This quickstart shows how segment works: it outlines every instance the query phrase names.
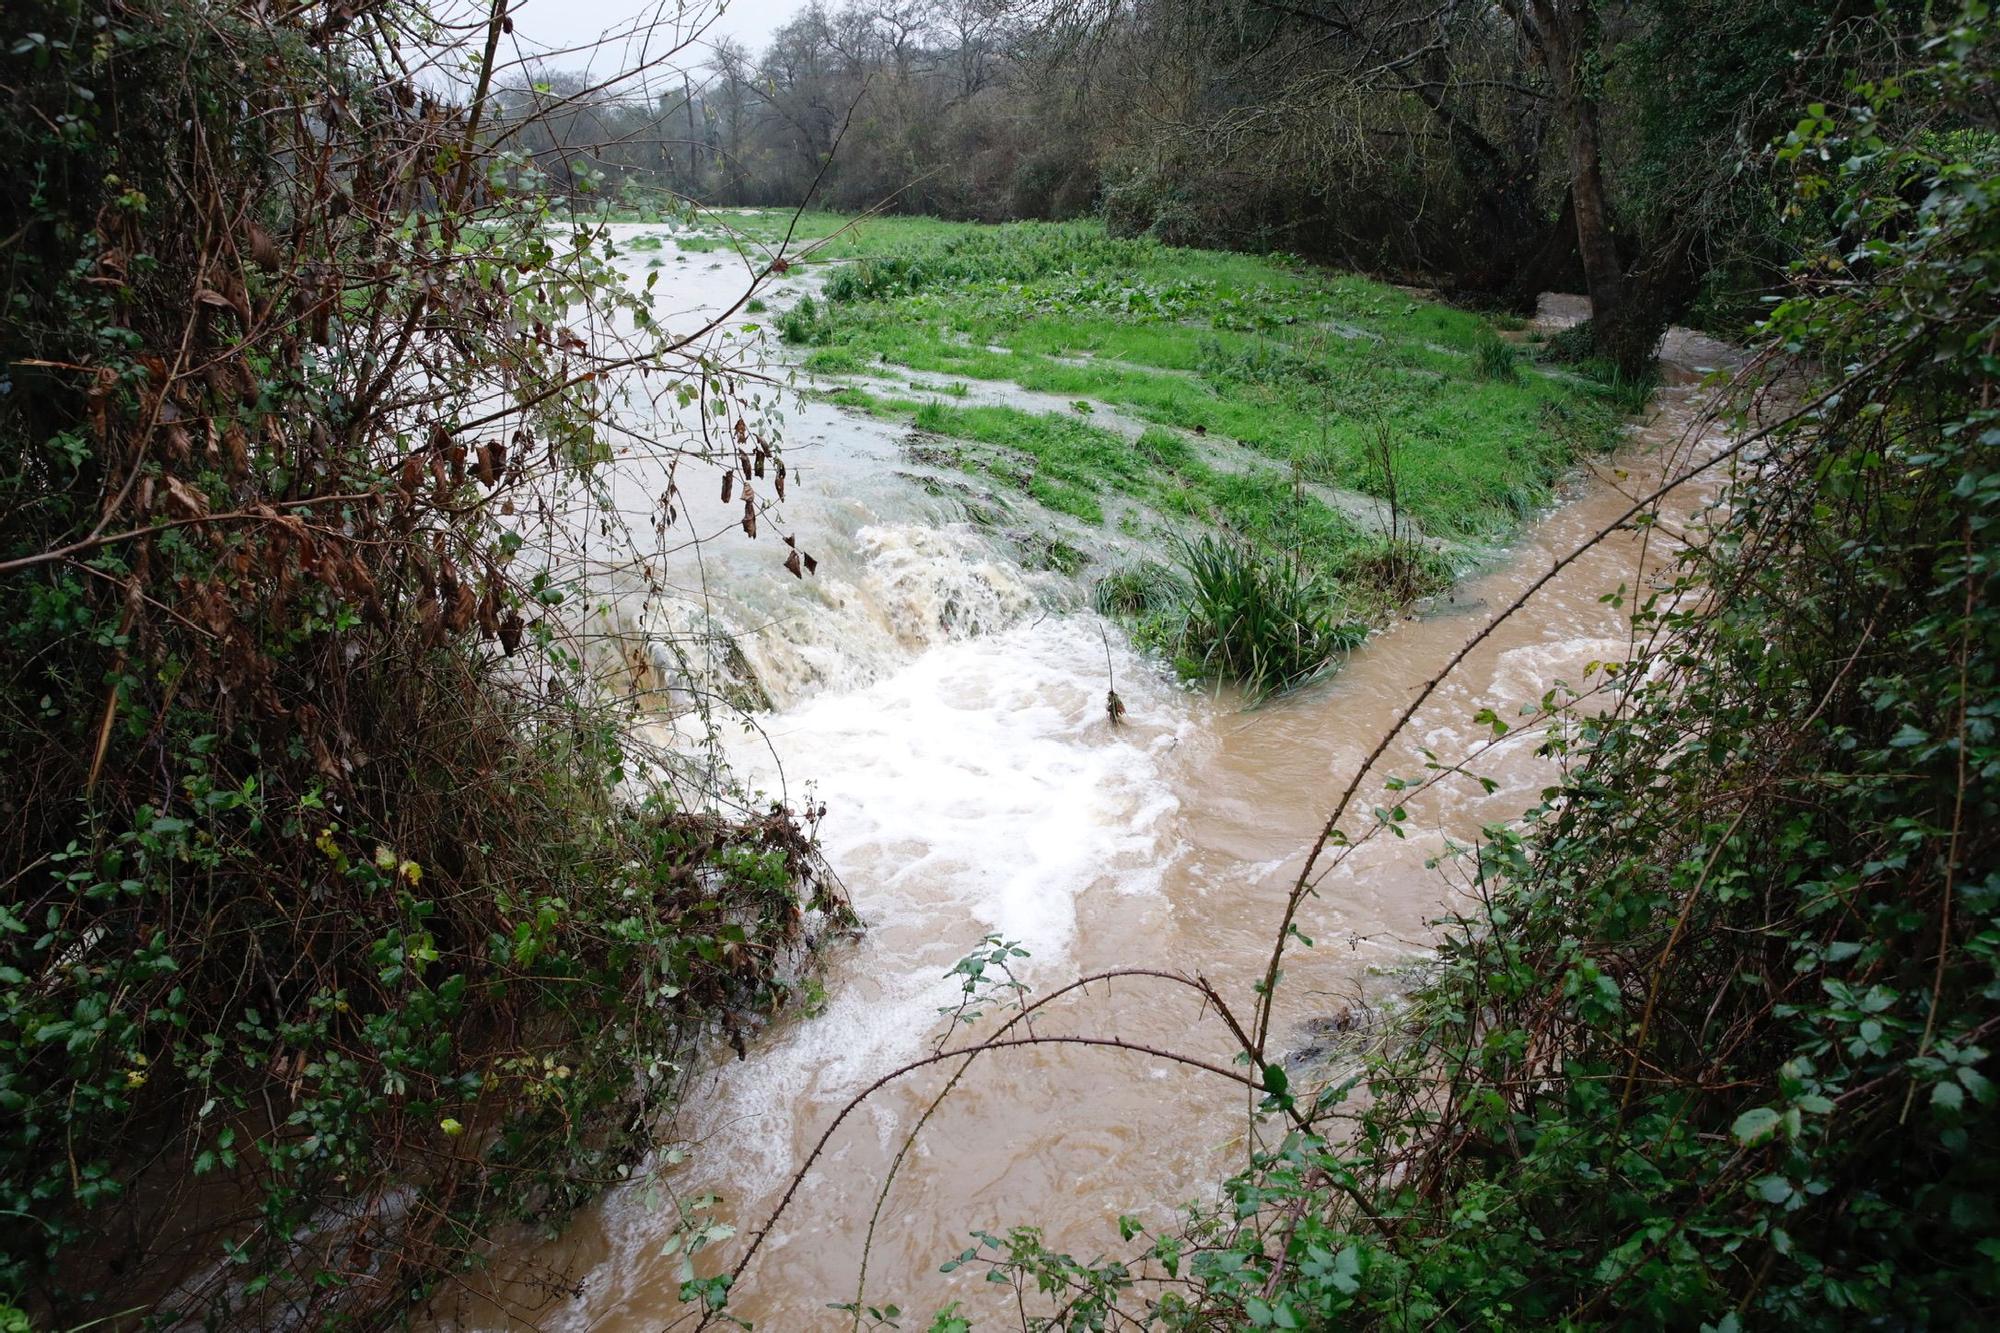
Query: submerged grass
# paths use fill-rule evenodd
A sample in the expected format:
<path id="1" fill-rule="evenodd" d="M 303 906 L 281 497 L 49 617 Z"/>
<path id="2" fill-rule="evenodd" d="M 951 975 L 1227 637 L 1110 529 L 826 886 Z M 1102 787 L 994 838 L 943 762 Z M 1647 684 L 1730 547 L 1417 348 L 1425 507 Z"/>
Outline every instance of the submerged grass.
<path id="1" fill-rule="evenodd" d="M 1296 552 L 1313 574 L 1334 579 L 1352 575 L 1382 542 L 1272 467 L 1232 473 L 1206 464 L 1182 436 L 1153 428 L 1134 441 L 1076 415 L 1038 414 L 1006 406 L 976 406 L 882 398 L 848 388 L 839 402 L 890 416 L 907 407 L 918 429 L 965 442 L 964 465 L 1024 491 L 1050 509 L 1089 524 L 1104 523 L 1106 499 L 1120 495 L 1139 500 L 1161 513 L 1225 531 L 1254 544 Z"/>
<path id="2" fill-rule="evenodd" d="M 1580 456 L 1609 448 L 1647 387 L 1544 372 L 1485 316 L 1418 299 L 1387 284 L 1257 257 L 1112 237 L 1097 223 L 977 225 L 926 219 L 767 213 L 733 218 L 746 249 L 782 242 L 825 281 L 778 314 L 774 326 L 816 376 L 907 380 L 907 390 L 843 385 L 831 400 L 959 442 L 939 458 L 1029 495 L 1048 510 L 1089 527 L 1222 533 L 1221 544 L 1184 549 L 1181 576 L 1145 585 L 1181 591 L 1172 613 L 1140 610 L 1155 642 L 1198 670 L 1276 685 L 1300 679 L 1337 648 L 1334 616 L 1378 613 L 1449 580 L 1447 561 L 1403 532 L 1395 543 L 1350 515 L 1378 500 L 1426 537 L 1475 542 L 1501 537 L 1552 496 L 1556 482 Z M 1056 412 L 967 402 L 971 382 L 1008 383 L 1070 404 Z M 1379 447 L 1386 422 L 1399 438 L 1392 477 Z M 1101 407 L 1125 417 L 1123 431 L 1095 423 Z M 1138 587 L 1105 591 L 1118 604 Z M 1251 600 L 1216 600 L 1229 588 Z"/>
<path id="3" fill-rule="evenodd" d="M 1399 489 L 1406 512 L 1434 536 L 1491 538 L 1543 501 L 1581 448 L 1607 448 L 1632 397 L 1626 388 L 1523 372 L 1518 354 L 1481 315 L 1414 299 L 1399 289 L 1349 275 L 1286 267 L 1260 257 L 1171 247 L 1146 239 L 1116 240 L 1095 223 L 979 225 L 906 218 L 854 220 L 807 213 L 792 232 L 828 277 L 820 299 L 800 302 L 778 322 L 786 341 L 811 349 L 808 366 L 823 374 L 853 374 L 884 365 L 959 380 L 1006 381 L 1039 392 L 1114 406 L 1140 420 L 1238 443 L 1316 482 L 1379 496 L 1386 487 L 1367 460 L 1377 423 L 1390 419 L 1410 441 Z M 748 238 L 774 244 L 791 222 L 789 214 L 738 218 Z M 1578 426 L 1553 436 L 1545 427 L 1551 404 Z"/>

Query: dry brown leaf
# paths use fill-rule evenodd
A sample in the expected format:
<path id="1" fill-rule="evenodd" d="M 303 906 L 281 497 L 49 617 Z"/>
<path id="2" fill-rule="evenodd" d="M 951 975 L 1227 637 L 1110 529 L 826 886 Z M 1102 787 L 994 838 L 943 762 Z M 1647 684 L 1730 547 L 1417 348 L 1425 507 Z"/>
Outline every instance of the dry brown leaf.
<path id="1" fill-rule="evenodd" d="M 167 476 L 165 482 L 169 509 L 180 517 L 190 519 L 205 517 L 209 511 L 206 497 L 177 477 Z"/>

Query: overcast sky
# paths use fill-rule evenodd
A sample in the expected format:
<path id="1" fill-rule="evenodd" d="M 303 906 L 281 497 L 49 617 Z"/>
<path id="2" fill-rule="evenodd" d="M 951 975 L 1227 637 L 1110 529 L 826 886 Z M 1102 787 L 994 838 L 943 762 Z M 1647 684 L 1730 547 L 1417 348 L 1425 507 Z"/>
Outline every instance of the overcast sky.
<path id="1" fill-rule="evenodd" d="M 660 55 L 679 41 L 673 34 L 695 34 L 703 44 L 725 34 L 740 41 L 760 53 L 774 31 L 806 6 L 809 0 L 723 0 L 722 4 L 697 0 L 519 0 L 509 8 L 514 21 L 514 37 L 524 52 L 586 46 L 603 41 L 593 54 L 580 51 L 570 56 L 550 56 L 551 67 L 580 69 L 589 64 L 601 71 L 630 67 Z M 651 26 L 650 45 L 643 50 L 634 35 Z M 690 52 L 689 64 L 700 64 L 706 55 Z"/>

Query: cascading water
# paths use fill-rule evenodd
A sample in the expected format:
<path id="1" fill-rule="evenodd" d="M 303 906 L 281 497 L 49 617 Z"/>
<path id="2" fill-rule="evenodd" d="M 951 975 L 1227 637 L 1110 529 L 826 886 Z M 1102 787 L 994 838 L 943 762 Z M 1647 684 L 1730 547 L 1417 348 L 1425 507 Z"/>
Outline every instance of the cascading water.
<path id="1" fill-rule="evenodd" d="M 784 511 L 790 529 L 822 556 L 820 577 L 798 582 L 745 542 L 703 552 L 700 586 L 772 710 L 722 735 L 730 765 L 748 786 L 825 804 L 824 846 L 870 929 L 832 960 L 823 1012 L 784 1021 L 701 1076 L 675 1128 L 681 1147 L 578 1219 L 558 1241 L 502 1253 L 491 1273 L 438 1305 L 440 1322 L 462 1328 L 663 1329 L 684 1318 L 676 1204 L 712 1190 L 716 1217 L 743 1233 L 702 1258 L 706 1274 L 765 1223 L 826 1125 L 869 1082 L 934 1048 L 959 986 L 945 972 L 988 934 L 1022 943 L 1021 978 L 1040 992 L 1114 965 L 1199 972 L 1246 1012 L 1269 953 L 1285 893 L 1338 789 L 1427 679 L 1529 585 L 1651 486 L 1697 413 L 1694 388 L 1668 388 L 1614 469 L 1581 480 L 1562 506 L 1525 532 L 1502 567 L 1465 583 L 1431 613 L 1377 636 L 1326 681 L 1255 710 L 1174 685 L 1050 576 L 1030 574 L 906 478 L 884 428 L 811 407 L 788 422 L 786 453 L 811 482 Z M 1088 1256 L 1116 1252 L 1115 1217 L 1200 1197 L 1241 1160 L 1246 1109 L 1241 1091 L 1153 1055 L 1049 1046 L 994 1053 L 931 1116 L 898 1173 L 867 1256 L 867 1300 L 927 1312 L 952 1301 L 986 1312 L 996 1293 L 973 1268 L 939 1274 L 974 1229 L 1041 1224 L 1051 1244 Z M 1388 1004 L 1455 890 L 1433 861 L 1532 805 L 1555 772 L 1526 727 L 1495 744 L 1480 709 L 1510 719 L 1561 681 L 1586 689 L 1631 653 L 1629 610 L 1603 594 L 1643 588 L 1671 556 L 1667 535 L 1619 534 L 1576 562 L 1474 650 L 1380 763 L 1376 778 L 1422 773 L 1422 746 L 1491 780 L 1446 783 L 1408 801 L 1400 835 L 1365 840 L 1325 878 L 1298 922 L 1317 947 L 1290 956 L 1275 1029 L 1291 1050 L 1312 1045 L 1337 1013 Z M 903 1138 L 925 1115 L 949 1070 L 930 1068 L 873 1095 L 835 1133 L 732 1298 L 731 1311 L 773 1330 L 848 1327 L 828 1303 L 854 1300 L 870 1215 Z M 1037 1035 L 1092 1034 L 1226 1064 L 1234 1052 L 1219 1024 L 1184 992 L 1130 979 L 1069 997 L 1036 1021 Z M 1682 522 L 1715 492 L 1707 480 L 1675 497 Z M 1107 668 L 1128 708 L 1123 727 L 1106 718 Z M 1681 343 L 1680 355 L 1718 361 L 1721 350 Z"/>

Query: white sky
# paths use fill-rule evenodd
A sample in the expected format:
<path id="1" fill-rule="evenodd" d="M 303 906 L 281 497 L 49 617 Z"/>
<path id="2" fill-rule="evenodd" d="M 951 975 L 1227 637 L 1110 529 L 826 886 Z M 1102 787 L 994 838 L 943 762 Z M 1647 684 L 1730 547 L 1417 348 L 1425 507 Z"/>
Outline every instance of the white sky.
<path id="1" fill-rule="evenodd" d="M 509 9 L 514 21 L 514 39 L 524 52 L 601 44 L 596 51 L 549 56 L 548 64 L 555 69 L 582 69 L 589 65 L 602 72 L 631 67 L 648 58 L 656 59 L 689 34 L 703 44 L 726 34 L 760 54 L 773 32 L 805 7 L 809 0 L 518 0 Z M 691 50 L 673 63 L 699 65 L 706 59 L 706 50 Z M 654 31 L 643 47 L 633 36 L 650 25 Z"/>

